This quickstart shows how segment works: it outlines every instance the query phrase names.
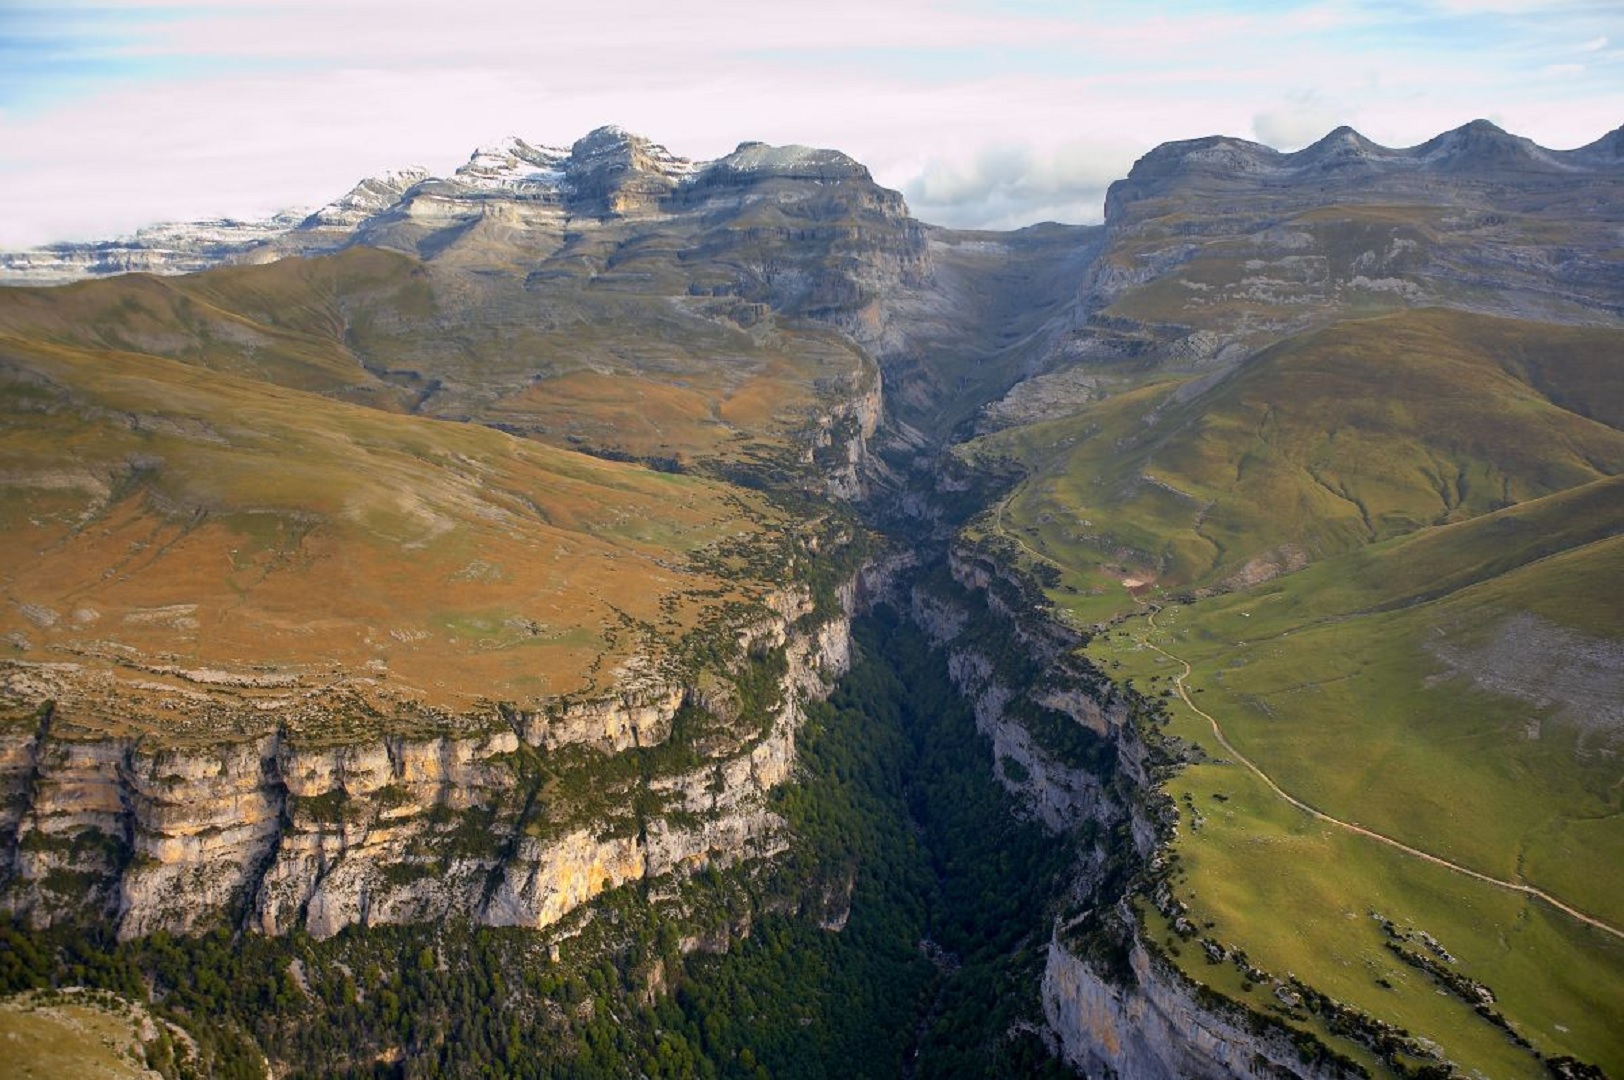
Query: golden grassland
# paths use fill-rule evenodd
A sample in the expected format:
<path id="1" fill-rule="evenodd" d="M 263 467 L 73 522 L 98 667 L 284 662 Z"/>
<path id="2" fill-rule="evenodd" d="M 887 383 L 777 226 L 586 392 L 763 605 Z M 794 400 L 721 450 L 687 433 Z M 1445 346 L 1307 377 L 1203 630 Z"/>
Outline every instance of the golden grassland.
<path id="1" fill-rule="evenodd" d="M 5 1075 L 20 1080 L 72 1077 L 84 1080 L 146 1080 L 160 1075 L 147 1067 L 147 1044 L 158 1042 L 159 1030 L 146 1011 L 104 992 L 75 990 L 62 993 L 27 993 L 0 1000 L 0 1033 Z"/>
<path id="2" fill-rule="evenodd" d="M 713 481 L 575 454 L 480 427 L 391 414 L 157 357 L 10 340 L 0 344 L 8 385 L 0 450 L 3 625 L 13 660 L 89 664 L 183 705 L 187 694 L 207 689 L 184 672 L 285 673 L 299 690 L 341 677 L 442 709 L 463 709 L 490 699 L 528 701 L 610 687 L 617 668 L 636 657 L 659 656 L 686 633 L 716 618 L 723 604 L 765 594 L 771 582 L 702 568 L 695 558 L 723 542 L 778 543 L 776 514 L 758 500 Z M 109 720 L 132 723 L 139 710 L 108 696 Z M 279 684 L 260 694 L 285 703 L 293 689 Z"/>
<path id="3" fill-rule="evenodd" d="M 507 701 L 527 705 L 667 676 L 686 639 L 710 633 L 785 580 L 797 529 L 761 497 L 694 473 L 733 461 L 769 466 L 803 456 L 832 407 L 876 380 L 872 363 L 832 331 L 779 324 L 757 304 L 691 293 L 670 241 L 625 242 L 611 231 L 570 241 L 534 275 L 484 272 L 464 259 L 433 263 L 370 248 L 170 279 L 136 275 L 45 290 L 0 290 L 0 375 L 5 387 L 0 445 L 0 635 L 6 636 L 13 689 L 30 698 L 82 689 L 63 720 L 183 739 L 286 722 L 435 724 Z"/>
<path id="4" fill-rule="evenodd" d="M 438 313 L 432 285 L 424 268 L 403 256 L 359 247 L 340 256 L 310 260 L 286 260 L 260 267 L 224 268 L 201 275 L 168 278 L 137 274 L 46 289 L 0 291 L 0 335 L 39 342 L 167 356 L 217 371 L 329 395 L 373 393 L 399 405 L 398 391 L 361 365 L 347 337 L 359 324 L 369 324 L 388 314 L 404 323 Z"/>

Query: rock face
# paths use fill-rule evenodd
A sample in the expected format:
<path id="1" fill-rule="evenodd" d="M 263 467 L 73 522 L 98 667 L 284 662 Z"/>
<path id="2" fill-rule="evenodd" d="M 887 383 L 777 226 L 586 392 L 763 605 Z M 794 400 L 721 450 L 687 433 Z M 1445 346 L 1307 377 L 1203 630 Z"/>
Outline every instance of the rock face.
<path id="1" fill-rule="evenodd" d="M 565 175 L 570 207 L 576 216 L 626 216 L 657 211 L 681 180 L 691 174 L 697 166 L 645 138 L 631 134 L 617 127 L 604 127 L 573 143 Z"/>
<path id="2" fill-rule="evenodd" d="M 1034 818 L 1054 832 L 1096 836 L 1077 864 L 1071 897 L 1083 913 L 1058 920 L 1046 956 L 1040 994 L 1045 1018 L 1062 1055 L 1080 1074 L 1138 1080 L 1260 1080 L 1287 1077 L 1320 1080 L 1361 1075 L 1292 1030 L 1195 986 L 1167 959 L 1146 945 L 1112 864 L 1154 874 L 1174 815 L 1158 785 L 1158 773 L 1170 760 L 1147 740 L 1138 705 L 1077 657 L 1071 629 L 1055 624 L 1018 574 L 986 552 L 963 543 L 949 554 L 952 583 L 913 588 L 909 615 L 948 654 L 950 676 L 975 708 L 978 727 L 992 740 L 994 774 Z M 1183 912 L 1164 883 L 1155 893 L 1155 904 L 1175 917 Z"/>
<path id="3" fill-rule="evenodd" d="M 1247 140 L 1218 136 L 1162 144 L 1138 160 L 1127 178 L 1112 184 L 1106 202 L 1107 221 L 1124 218 L 1133 204 L 1196 188 L 1291 198 L 1291 185 L 1302 189 L 1297 198 L 1328 202 L 1378 203 L 1389 200 L 1443 202 L 1459 194 L 1460 185 L 1476 192 L 1550 189 L 1555 182 L 1571 188 L 1575 180 L 1618 167 L 1616 151 L 1622 128 L 1587 146 L 1569 151 L 1553 151 L 1506 132 L 1486 120 L 1477 120 L 1408 149 L 1391 149 L 1375 144 L 1347 126 L 1337 128 L 1307 148 L 1287 154 Z"/>
<path id="4" fill-rule="evenodd" d="M 350 192 L 314 212 L 298 224 L 301 231 L 321 230 L 351 231 L 372 216 L 390 208 L 413 186 L 429 178 L 428 170 L 419 167 L 411 167 L 362 180 Z"/>
<path id="5" fill-rule="evenodd" d="M 873 246 L 855 216 L 908 224 L 903 241 L 904 260 L 917 260 L 922 244 L 900 195 L 876 185 L 865 167 L 838 151 L 748 143 L 714 162 L 692 162 L 641 136 L 610 125 L 591 132 L 567 148 L 534 145 L 514 137 L 478 150 L 449 177 L 437 178 L 414 166 L 363 180 L 347 194 L 312 213 L 290 212 L 264 222 L 223 221 L 155 226 L 124 240 L 92 244 L 60 244 L 25 252 L 0 253 L 0 284 L 50 284 L 127 272 L 188 273 L 223 264 L 264 262 L 285 256 L 329 253 L 355 243 L 400 250 L 432 260 L 481 236 L 534 257 L 545 257 L 563 246 L 565 221 L 579 227 L 630 219 L 734 217 L 753 207 L 752 218 L 734 238 L 794 240 L 802 268 L 812 268 L 829 245 Z M 863 284 L 833 286 L 805 272 L 778 275 L 761 300 L 781 304 L 787 298 L 826 308 L 847 303 Z M 715 239 L 725 244 L 734 231 L 726 221 Z"/>
<path id="6" fill-rule="evenodd" d="M 1123 729 L 1126 713 L 1123 702 L 1112 697 L 1106 684 L 1072 669 L 1067 659 L 1041 641 L 1023 637 L 1022 620 L 1012 619 L 991 579 L 973 574 L 961 560 L 954 568 L 960 590 L 915 588 L 909 598 L 910 617 L 947 656 L 950 675 L 959 691 L 972 703 L 978 727 L 992 742 L 994 774 L 1050 831 L 1063 832 L 1089 822 L 1109 824 L 1123 820 L 1127 811 L 1110 788 L 1115 754 L 1103 750 L 1125 740 Z M 1075 733 L 1070 740 L 1045 739 L 1034 731 L 1033 716 L 1047 717 L 1053 727 Z M 1099 761 L 1066 760 L 1064 750 L 1076 750 L 1078 741 L 1103 751 Z M 1006 646 L 1012 631 L 1020 657 Z"/>
<path id="7" fill-rule="evenodd" d="M 702 248 L 710 253 L 748 259 L 745 294 L 784 313 L 809 315 L 833 323 L 860 340 L 879 329 L 885 298 L 898 289 L 922 285 L 930 266 L 922 227 L 910 218 L 901 195 L 876 184 L 865 167 L 837 151 L 746 143 L 729 155 L 699 168 L 677 193 L 675 205 L 701 212 L 717 226 L 707 229 Z"/>
<path id="8" fill-rule="evenodd" d="M 262 221 L 215 220 L 185 223 L 168 223 L 141 228 L 132 236 L 114 240 L 78 243 L 59 243 L 22 251 L 0 252 L 0 285 L 55 285 L 83 279 L 138 272 L 161 274 L 192 273 L 239 261 L 258 261 L 269 242 L 297 231 L 308 217 L 302 211 L 290 211 Z"/>
<path id="9" fill-rule="evenodd" d="M 802 701 L 827 689 L 849 664 L 849 611 L 818 623 L 804 594 L 785 595 L 778 614 L 750 632 L 756 648 L 782 657 L 775 701 L 765 716 L 704 717 L 697 689 L 670 688 L 563 705 L 546 718 L 514 714 L 514 726 L 467 735 L 420 739 L 388 737 L 329 746 L 300 741 L 283 730 L 222 745 L 156 748 L 130 739 L 84 737 L 53 724 L 47 709 L 36 728 L 14 727 L 0 740 L 0 833 L 10 861 L 0 871 L 0 904 L 36 925 L 115 919 L 122 937 L 237 923 L 276 935 L 298 928 L 323 938 L 348 926 L 432 921 L 453 915 L 488 925 L 547 926 L 604 890 L 632 881 L 773 855 L 785 847 L 781 820 L 766 807 L 766 794 L 791 775 Z M 675 746 L 672 729 L 678 722 L 718 727 L 720 736 Z M 618 755 L 659 752 L 643 767 L 618 767 Z M 563 753 L 568 764 L 553 771 L 548 762 Z"/>
<path id="10" fill-rule="evenodd" d="M 1344 316 L 1431 305 L 1552 322 L 1586 324 L 1613 321 L 1623 314 L 1624 281 L 1612 252 L 1618 226 L 1619 131 L 1570 152 L 1549 150 L 1479 120 L 1411 148 L 1382 148 L 1349 128 L 1339 128 L 1312 145 L 1290 154 L 1233 137 L 1211 137 L 1163 144 L 1142 157 L 1106 194 L 1104 249 L 1078 284 L 1076 325 L 1054 346 L 1054 359 L 1162 361 L 1177 367 L 1230 365 L 1264 344 Z"/>
<path id="11" fill-rule="evenodd" d="M 1030 609 L 1018 609 L 1006 598 L 1010 584 L 969 553 L 959 553 L 954 568 L 962 593 L 916 588 L 911 596 L 911 617 L 948 654 L 950 676 L 974 706 L 978 727 L 992 740 L 994 774 L 1035 818 L 1057 834 L 1089 827 L 1099 834 L 1116 832 L 1133 851 L 1110 853 L 1102 845 L 1081 860 L 1073 889 L 1086 902 L 1117 903 L 1117 897 L 1097 894 L 1102 866 L 1111 858 L 1152 858 L 1161 831 L 1147 746 L 1130 720 L 1127 701 L 1079 671 L 1068 680 L 1066 655 L 1036 627 Z M 1202 1000 L 1195 987 L 1166 960 L 1151 956 L 1139 939 L 1134 917 L 1124 906 L 1109 935 L 1113 950 L 1126 949 L 1126 971 L 1090 957 L 1094 951 L 1058 924 L 1048 949 L 1040 994 L 1045 1018 L 1065 1059 L 1083 1075 L 1138 1080 L 1181 1080 L 1188 1077 L 1234 1080 L 1292 1077 L 1321 1080 L 1359 1075 L 1334 1063 L 1306 1064 L 1290 1033 L 1259 1022 L 1243 1008 Z M 1067 760 L 1040 738 L 1033 717 L 1036 709 L 1046 709 L 1059 724 L 1084 728 L 1112 749 L 1109 766 Z M 1010 636 L 1020 641 L 1019 654 L 1044 658 L 1036 679 L 1002 644 Z"/>
<path id="12" fill-rule="evenodd" d="M 1307 1080 L 1330 1080 L 1359 1074 L 1334 1066 L 1306 1066 L 1290 1038 L 1282 1033 L 1258 1033 L 1241 1013 L 1229 1015 L 1197 1002 L 1194 989 L 1166 965 L 1154 961 L 1136 942 L 1130 955 L 1132 985 L 1104 979 L 1088 962 L 1071 953 L 1056 940 L 1050 943 L 1042 990 L 1046 1020 L 1061 1037 L 1065 1058 L 1085 1076 L 1109 1075 L 1124 1080 L 1181 1080 L 1192 1076 L 1221 1080 L 1297 1077 Z"/>

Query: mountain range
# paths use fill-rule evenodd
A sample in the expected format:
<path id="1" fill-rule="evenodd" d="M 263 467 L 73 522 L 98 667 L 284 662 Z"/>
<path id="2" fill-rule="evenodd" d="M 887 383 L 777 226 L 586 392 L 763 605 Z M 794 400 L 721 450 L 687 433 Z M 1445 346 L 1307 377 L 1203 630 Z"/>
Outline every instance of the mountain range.
<path id="1" fill-rule="evenodd" d="M 489 199 L 555 207 L 563 217 L 651 211 L 666 201 L 735 173 L 784 171 L 834 177 L 867 171 L 839 152 L 748 143 L 716 161 L 689 161 L 644 138 L 608 125 L 566 148 L 533 145 L 515 136 L 476 150 L 450 177 L 433 177 L 423 167 L 405 167 L 364 179 L 344 195 L 311 212 L 288 210 L 264 221 L 217 220 L 149 226 L 122 240 L 50 244 L 39 248 L 0 253 L 0 284 L 50 284 L 125 272 L 190 273 L 216 265 L 263 262 L 287 255 L 324 253 L 352 243 L 376 243 L 393 219 L 433 219 L 451 201 L 466 215 Z M 1201 186 L 1320 185 L 1366 202 L 1417 194 L 1434 175 L 1478 173 L 1495 184 L 1537 190 L 1555 177 L 1607 173 L 1624 160 L 1624 141 L 1617 130 L 1586 146 L 1568 151 L 1550 151 L 1479 120 L 1407 149 L 1384 148 L 1346 126 L 1291 154 L 1236 138 L 1216 137 L 1164 144 L 1140 160 L 1130 181 L 1115 186 L 1111 207 L 1153 197 L 1174 176 L 1185 186 L 1201 176 Z"/>
<path id="2" fill-rule="evenodd" d="M 0 284 L 47 284 L 139 270 L 158 273 L 189 273 L 216 265 L 265 262 L 288 255 L 325 253 L 356 243 L 390 246 L 403 240 L 422 243 L 423 236 L 474 217 L 524 209 L 524 223 L 532 228 L 548 221 L 653 213 L 669 201 L 690 198 L 710 187 L 735 185 L 739 178 L 772 175 L 804 179 L 867 178 L 867 170 L 841 153 L 747 143 L 717 161 L 693 163 L 644 138 L 610 125 L 596 130 L 566 149 L 533 145 L 513 136 L 473 152 L 468 162 L 448 177 L 434 177 L 420 167 L 408 167 L 365 179 L 344 195 L 312 212 L 286 211 L 264 222 L 223 220 L 150 226 L 125 240 L 56 245 L 0 255 Z"/>
<path id="3" fill-rule="evenodd" d="M 412 168 L 369 179 L 318 211 L 262 223 L 155 227 L 125 241 L 3 254 L 0 299 L 0 886 L 8 990 L 83 983 L 121 994 L 172 1027 L 135 1039 L 165 1075 L 226 1074 L 240 1058 L 289 1074 L 473 1075 L 503 1059 L 516 1069 L 736 1075 L 830 1069 L 871 1054 L 881 1075 L 1596 1076 L 1623 1070 L 1624 916 L 1617 756 L 1623 741 L 1624 127 L 1579 150 L 1549 151 L 1480 120 L 1409 149 L 1384 149 L 1344 127 L 1294 154 L 1223 136 L 1158 146 L 1109 189 L 1103 223 L 990 232 L 930 226 L 842 152 L 751 143 L 698 163 L 615 127 L 560 149 L 506 139 L 443 179 Z M 200 1010 L 187 987 L 222 968 L 267 989 Z"/>

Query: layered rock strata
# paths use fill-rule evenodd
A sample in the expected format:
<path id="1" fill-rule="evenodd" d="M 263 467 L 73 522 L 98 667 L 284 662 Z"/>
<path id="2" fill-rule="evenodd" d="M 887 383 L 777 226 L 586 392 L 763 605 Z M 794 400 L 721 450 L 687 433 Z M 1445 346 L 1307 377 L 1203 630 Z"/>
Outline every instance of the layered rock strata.
<path id="1" fill-rule="evenodd" d="M 1061 1035 L 1064 1055 L 1084 1076 L 1107 1075 L 1123 1080 L 1176 1080 L 1195 1076 L 1218 1080 L 1252 1080 L 1265 1077 L 1297 1077 L 1303 1080 L 1339 1080 L 1359 1074 L 1335 1063 L 1304 1062 L 1300 1047 L 1282 1030 L 1258 1031 L 1243 1011 L 1221 1012 L 1199 1002 L 1195 989 L 1164 961 L 1154 960 L 1136 940 L 1129 954 L 1132 977 L 1127 984 L 1105 980 L 1090 963 L 1068 950 L 1058 939 L 1050 942 L 1042 989 L 1045 1016 L 1052 1028 Z"/>
<path id="2" fill-rule="evenodd" d="M 910 218 L 901 194 L 876 185 L 866 167 L 839 151 L 749 142 L 715 161 L 687 160 L 640 135 L 607 125 L 563 148 L 535 145 L 514 137 L 478 150 L 452 175 L 438 178 L 415 166 L 364 179 L 352 191 L 312 213 L 291 211 L 261 222 L 216 221 L 152 226 L 122 240 L 57 244 L 26 251 L 0 252 L 0 284 L 51 284 L 136 271 L 167 274 L 331 252 L 359 244 L 403 251 L 428 260 L 489 262 L 493 252 L 531 262 L 563 253 L 570 260 L 599 243 L 593 232 L 627 222 L 676 222 L 701 234 L 697 255 L 733 262 L 740 273 L 724 288 L 784 311 L 834 317 L 855 327 L 878 319 L 880 297 L 899 273 L 918 280 L 925 248 L 921 226 Z M 728 259 L 741 246 L 752 254 Z"/>
<path id="3" fill-rule="evenodd" d="M 324 938 L 348 926 L 426 922 L 454 916 L 487 925 L 548 926 L 597 894 L 628 882 L 771 855 L 784 848 L 783 822 L 767 805 L 766 794 L 791 776 L 803 701 L 825 690 L 848 667 L 850 588 L 840 594 L 848 609 L 818 620 L 805 593 L 790 593 L 745 634 L 752 654 L 777 659 L 773 692 L 761 716 L 733 707 L 722 718 L 706 711 L 698 688 L 666 688 L 562 706 L 546 718 L 506 712 L 506 723 L 463 734 L 421 739 L 385 735 L 331 746 L 278 730 L 214 746 L 157 746 L 150 739 L 86 736 L 42 707 L 37 723 L 17 723 L 0 732 L 0 836 L 12 858 L 0 873 L 0 905 L 37 926 L 114 919 L 123 938 L 159 931 L 196 932 L 225 922 L 277 935 L 299 929 Z"/>
<path id="4" fill-rule="evenodd" d="M 1318 1080 L 1358 1075 L 1313 1040 L 1200 989 L 1144 942 L 1124 888 L 1154 872 L 1174 814 L 1157 787 L 1157 771 L 1170 763 L 1147 739 L 1132 700 L 1075 657 L 1076 633 L 1047 616 L 1045 606 L 1033 602 L 1030 583 L 999 560 L 964 544 L 950 552 L 950 581 L 912 589 L 909 615 L 948 654 L 950 676 L 974 706 L 978 726 L 992 741 L 995 777 L 1050 831 L 1094 836 L 1079 858 L 1070 890 L 1073 914 L 1058 921 L 1046 955 L 1040 992 L 1044 1016 L 1064 1059 L 1085 1076 L 1107 1075 L 1130 1080 L 1257 1080 L 1287 1078 Z M 1078 740 L 1055 737 L 1070 726 L 1089 734 Z M 1156 898 L 1176 907 L 1163 888 Z"/>

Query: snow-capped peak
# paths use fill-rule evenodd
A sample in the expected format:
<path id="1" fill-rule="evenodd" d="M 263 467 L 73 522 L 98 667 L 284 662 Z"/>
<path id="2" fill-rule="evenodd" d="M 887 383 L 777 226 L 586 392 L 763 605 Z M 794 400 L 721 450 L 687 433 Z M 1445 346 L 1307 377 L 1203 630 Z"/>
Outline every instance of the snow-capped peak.
<path id="1" fill-rule="evenodd" d="M 451 179 L 464 187 L 493 192 L 531 193 L 557 191 L 563 179 L 565 167 L 569 159 L 569 151 L 551 147 L 533 145 L 515 136 L 508 136 L 495 144 L 476 150 L 467 163 L 458 169 Z"/>
<path id="2" fill-rule="evenodd" d="M 415 185 L 429 178 L 428 170 L 418 165 L 401 169 L 394 169 L 363 180 L 343 196 L 322 207 L 303 221 L 302 226 L 306 228 L 352 228 L 369 217 L 387 209 L 398 201 L 405 192 Z"/>

